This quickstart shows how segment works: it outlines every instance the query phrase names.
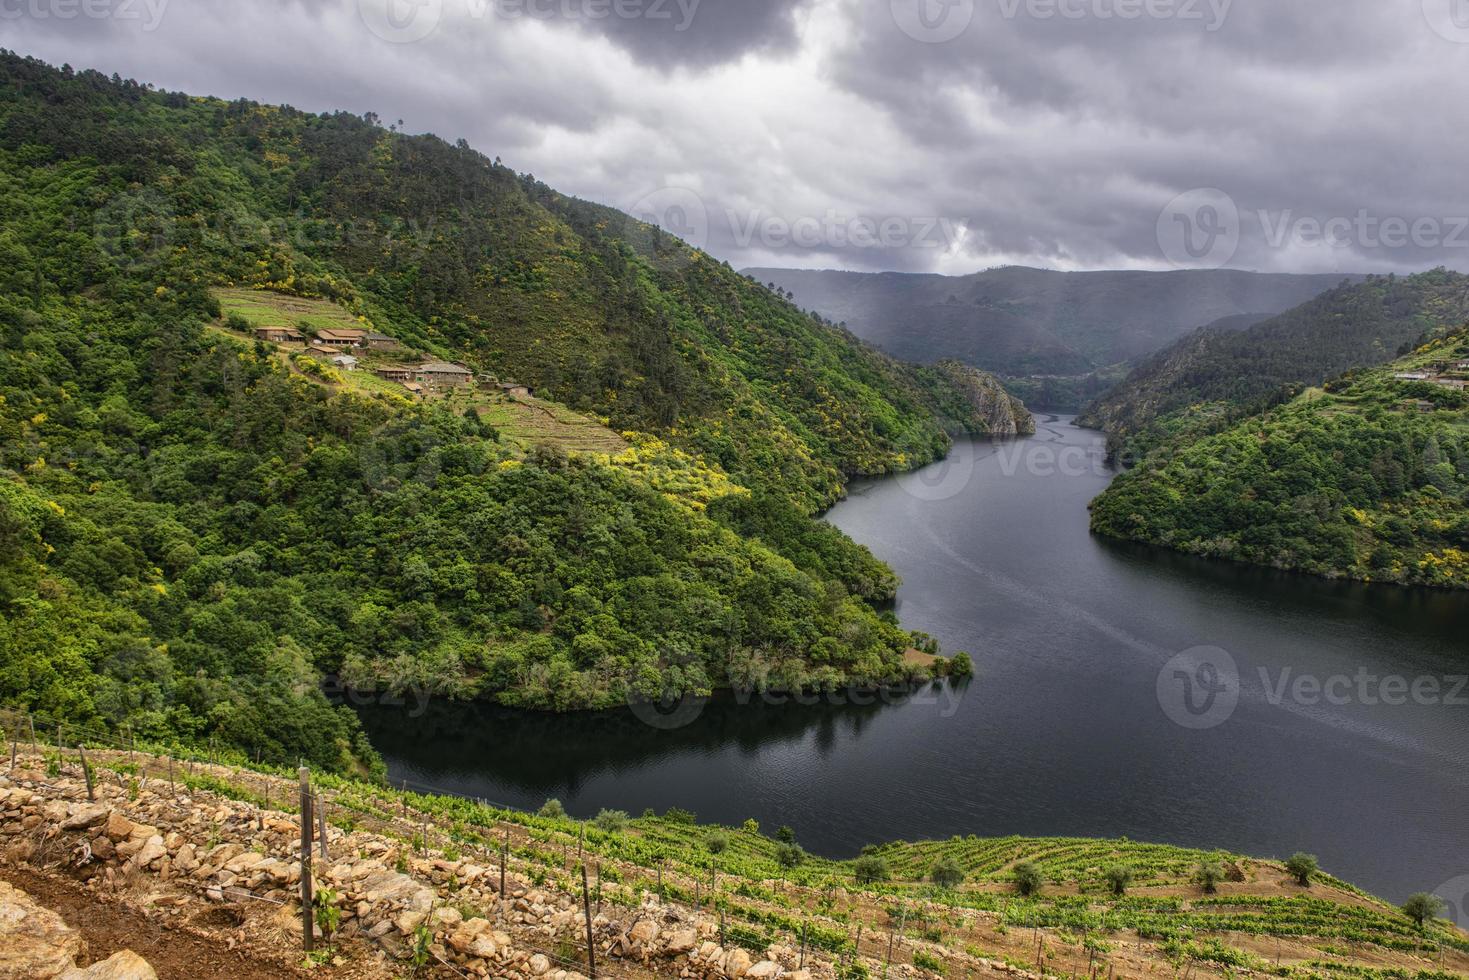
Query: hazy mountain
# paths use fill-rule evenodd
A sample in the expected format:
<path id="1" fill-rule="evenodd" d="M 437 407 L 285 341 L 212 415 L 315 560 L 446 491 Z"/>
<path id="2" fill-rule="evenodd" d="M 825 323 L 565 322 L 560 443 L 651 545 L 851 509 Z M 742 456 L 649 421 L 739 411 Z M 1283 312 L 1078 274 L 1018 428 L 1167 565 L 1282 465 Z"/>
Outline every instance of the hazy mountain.
<path id="1" fill-rule="evenodd" d="M 1060 272 L 1008 266 L 962 277 L 897 273 L 865 273 L 754 268 L 745 273 L 794 294 L 794 302 L 845 325 L 860 337 L 901 358 L 927 362 L 950 357 L 1002 374 L 1022 376 L 1036 374 L 1078 375 L 1148 355 L 1204 324 L 1243 314 L 1269 315 L 1287 310 L 1343 282 L 1343 275 L 1281 275 L 1222 270 L 1162 272 Z"/>

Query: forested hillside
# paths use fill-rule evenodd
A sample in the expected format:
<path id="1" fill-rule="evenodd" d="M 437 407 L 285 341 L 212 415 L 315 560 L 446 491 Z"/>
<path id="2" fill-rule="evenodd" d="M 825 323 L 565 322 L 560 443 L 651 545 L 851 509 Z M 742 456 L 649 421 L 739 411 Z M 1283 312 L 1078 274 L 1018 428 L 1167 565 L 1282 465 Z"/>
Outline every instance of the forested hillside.
<path id="1" fill-rule="evenodd" d="M 316 685 L 323 672 L 553 709 L 611 705 L 632 696 L 746 685 L 834 684 L 896 677 L 907 636 L 865 601 L 892 595 L 892 572 L 812 514 L 838 496 L 847 475 L 909 468 L 945 452 L 950 429 L 988 432 L 994 410 L 947 372 L 895 363 L 687 246 L 605 208 L 572 200 L 459 144 L 392 133 L 367 119 L 192 97 L 2 54 L 0 67 L 0 561 L 0 698 L 54 715 L 166 737 L 214 735 L 272 758 L 343 767 L 373 758 L 350 712 L 329 706 Z M 266 344 L 234 339 L 220 326 L 219 287 L 264 289 L 335 302 L 360 322 L 428 355 L 459 359 L 483 374 L 506 376 L 637 437 L 627 460 L 525 448 L 504 440 L 473 411 L 336 387 L 327 371 L 305 376 Z"/>
<path id="2" fill-rule="evenodd" d="M 1454 329 L 1469 319 L 1469 276 L 1441 269 L 1409 277 L 1371 277 L 1358 284 L 1341 286 L 1280 315 L 1245 327 L 1236 319 L 1203 328 L 1143 362 L 1124 381 L 1093 403 L 1078 421 L 1105 430 L 1117 446 L 1134 459 L 1168 433 L 1214 429 L 1293 397 L 1306 385 L 1317 385 L 1350 369 L 1385 363 L 1432 335 Z"/>
<path id="3" fill-rule="evenodd" d="M 1309 388 L 1289 402 L 1201 438 L 1173 437 L 1122 476 L 1092 505 L 1092 527 L 1101 534 L 1162 545 L 1193 553 L 1339 577 L 1460 588 L 1469 587 L 1469 391 L 1469 329 L 1426 343 L 1393 364 L 1365 372 L 1351 372 L 1318 388 Z M 1391 293 L 1395 285 L 1384 281 L 1368 285 Z M 1426 283 L 1446 282 L 1444 274 L 1435 274 Z"/>

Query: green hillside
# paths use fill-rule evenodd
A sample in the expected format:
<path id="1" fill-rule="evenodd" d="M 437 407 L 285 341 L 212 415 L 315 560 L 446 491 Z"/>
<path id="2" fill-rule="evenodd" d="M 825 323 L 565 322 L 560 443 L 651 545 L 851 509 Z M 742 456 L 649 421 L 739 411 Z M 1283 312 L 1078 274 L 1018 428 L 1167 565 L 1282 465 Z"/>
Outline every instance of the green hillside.
<path id="1" fill-rule="evenodd" d="M 3 54 L 0 58 L 0 639 L 0 700 L 151 736 L 216 737 L 276 758 L 341 768 L 373 759 L 349 711 L 330 708 L 315 686 L 322 673 L 551 709 L 609 706 L 633 697 L 725 687 L 839 684 L 898 678 L 908 637 L 869 603 L 893 595 L 892 571 L 812 514 L 839 495 L 847 476 L 909 468 L 945 452 L 950 430 L 980 433 L 1009 418 L 963 377 L 894 362 L 687 246 L 605 208 L 568 198 L 459 144 L 392 133 L 366 119 L 186 96 Z M 479 393 L 411 400 L 368 372 L 346 377 L 321 361 L 248 338 L 253 296 L 307 333 L 352 322 L 388 334 L 417 357 L 459 359 L 479 373 L 527 383 L 538 396 L 517 403 Z"/>
<path id="2" fill-rule="evenodd" d="M 1202 328 L 1144 361 L 1124 380 L 1093 403 L 1078 421 L 1106 431 L 1115 445 L 1135 459 L 1167 433 L 1208 431 L 1292 398 L 1308 385 L 1318 385 L 1349 370 L 1385 363 L 1430 336 L 1458 327 L 1469 318 L 1469 276 L 1441 269 L 1408 277 L 1371 277 L 1358 284 L 1341 286 L 1268 320 L 1234 318 Z"/>
<path id="3" fill-rule="evenodd" d="M 1308 389 L 1289 402 L 1200 438 L 1176 436 L 1153 451 L 1137 468 L 1122 474 L 1092 506 L 1092 527 L 1101 534 L 1162 545 L 1193 553 L 1339 577 L 1460 588 L 1469 587 L 1469 395 L 1463 387 L 1469 376 L 1469 331 L 1461 330 L 1428 343 L 1388 366 L 1344 375 L 1321 388 Z M 1430 376 L 1431 380 L 1399 378 L 1402 374 Z"/>

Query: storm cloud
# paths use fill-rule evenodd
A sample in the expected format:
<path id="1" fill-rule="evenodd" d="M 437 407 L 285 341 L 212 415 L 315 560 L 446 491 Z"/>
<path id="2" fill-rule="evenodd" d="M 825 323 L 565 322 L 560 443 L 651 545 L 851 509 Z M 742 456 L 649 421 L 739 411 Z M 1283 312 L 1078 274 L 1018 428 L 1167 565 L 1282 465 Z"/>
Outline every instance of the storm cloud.
<path id="1" fill-rule="evenodd" d="M 1469 157 L 1469 0 L 252 0 L 0 0 L 0 43 L 21 53 L 137 78 L 168 89 L 292 104 L 302 109 L 372 111 L 409 131 L 459 138 L 561 189 L 654 219 L 733 264 L 967 272 L 1010 262 L 1063 269 L 1229 267 L 1271 271 L 1413 271 L 1441 264 L 1469 271 L 1469 210 L 1463 161 Z"/>

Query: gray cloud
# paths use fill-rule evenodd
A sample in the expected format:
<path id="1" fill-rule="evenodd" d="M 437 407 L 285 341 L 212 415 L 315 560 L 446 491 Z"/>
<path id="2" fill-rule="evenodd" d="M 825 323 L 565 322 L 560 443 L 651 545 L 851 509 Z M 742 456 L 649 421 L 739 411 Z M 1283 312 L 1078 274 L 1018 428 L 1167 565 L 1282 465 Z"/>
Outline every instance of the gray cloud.
<path id="1" fill-rule="evenodd" d="M 1146 267 L 1205 263 L 1284 271 L 1414 270 L 1441 263 L 1469 270 L 1469 203 L 1462 194 L 1469 130 L 1457 124 L 1458 107 L 1469 100 L 1469 32 L 1448 16 L 1454 0 L 735 0 L 261 0 L 111 0 L 113 17 L 60 16 L 68 0 L 7 0 L 0 27 L 15 50 L 197 93 L 285 102 L 307 109 L 366 111 L 475 146 L 566 191 L 625 208 L 675 203 L 664 216 L 731 263 L 964 272 L 1009 262 L 1069 268 Z M 1169 203 L 1196 188 L 1218 188 L 1227 198 L 1188 196 L 1170 212 Z"/>

